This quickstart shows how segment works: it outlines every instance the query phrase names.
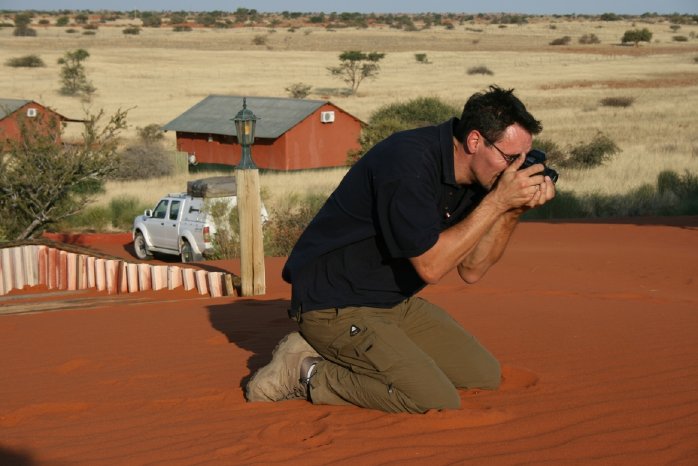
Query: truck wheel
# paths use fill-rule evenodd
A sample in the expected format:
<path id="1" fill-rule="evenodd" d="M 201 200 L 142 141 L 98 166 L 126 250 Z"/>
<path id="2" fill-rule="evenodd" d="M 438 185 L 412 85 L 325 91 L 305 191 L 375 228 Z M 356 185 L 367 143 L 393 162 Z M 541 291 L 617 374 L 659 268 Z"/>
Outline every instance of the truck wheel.
<path id="1" fill-rule="evenodd" d="M 134 247 L 135 253 L 138 258 L 142 260 L 152 259 L 152 254 L 148 251 L 146 242 L 142 233 L 140 231 L 135 234 L 134 243 Z"/>
<path id="2" fill-rule="evenodd" d="M 194 261 L 194 253 L 192 248 L 189 242 L 185 239 L 183 239 L 181 247 L 181 262 L 185 263 Z"/>

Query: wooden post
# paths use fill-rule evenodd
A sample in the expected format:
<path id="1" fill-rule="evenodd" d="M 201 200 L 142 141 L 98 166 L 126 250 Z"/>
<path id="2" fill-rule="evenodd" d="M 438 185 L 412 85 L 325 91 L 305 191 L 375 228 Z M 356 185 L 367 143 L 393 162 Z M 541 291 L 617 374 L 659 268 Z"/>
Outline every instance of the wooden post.
<path id="1" fill-rule="evenodd" d="M 263 241 L 261 219 L 261 207 L 259 173 L 257 169 L 241 169 L 236 169 L 237 202 L 240 230 L 241 278 L 241 288 L 242 296 L 260 295 L 265 294 L 265 270 Z"/>

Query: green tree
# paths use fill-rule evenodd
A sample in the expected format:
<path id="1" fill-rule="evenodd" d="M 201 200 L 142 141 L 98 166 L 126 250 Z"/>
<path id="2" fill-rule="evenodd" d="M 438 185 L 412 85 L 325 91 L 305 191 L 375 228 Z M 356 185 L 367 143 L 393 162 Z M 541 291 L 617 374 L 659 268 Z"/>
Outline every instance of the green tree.
<path id="1" fill-rule="evenodd" d="M 117 162 L 116 154 L 119 132 L 126 127 L 126 111 L 118 110 L 104 125 L 100 123 L 104 116 L 103 110 L 95 115 L 86 115 L 82 141 L 65 145 L 60 142 L 62 127 L 58 119 L 45 117 L 25 118 L 19 121 L 20 141 L 10 141 L 0 153 L 0 218 L 4 219 L 0 225 L 0 238 L 21 240 L 39 235 L 50 225 L 81 212 L 93 198 L 94 194 L 102 189 L 103 180 L 113 171 Z"/>
<path id="2" fill-rule="evenodd" d="M 89 100 L 89 98 L 96 90 L 90 81 L 87 80 L 85 69 L 81 63 L 90 56 L 86 50 L 82 49 L 66 52 L 63 57 L 58 60 L 58 64 L 63 65 L 60 72 L 61 82 L 62 86 L 60 90 L 60 94 L 72 96 L 81 95 Z"/>
<path id="3" fill-rule="evenodd" d="M 370 116 L 368 124 L 362 131 L 359 141 L 361 148 L 358 152 L 350 153 L 348 159 L 350 164 L 355 162 L 373 146 L 393 133 L 399 131 L 441 123 L 460 114 L 459 110 L 454 106 L 450 105 L 435 97 L 420 97 L 404 102 L 389 104 L 381 107 Z"/>
<path id="4" fill-rule="evenodd" d="M 300 82 L 297 82 L 285 88 L 288 93 L 290 97 L 297 99 L 303 99 L 307 97 L 310 93 L 312 86 L 308 84 Z"/>
<path id="5" fill-rule="evenodd" d="M 637 47 L 640 42 L 650 42 L 652 38 L 653 33 L 646 28 L 641 29 L 627 30 L 624 34 L 621 40 L 624 44 L 629 42 L 633 42 Z"/>
<path id="6" fill-rule="evenodd" d="M 339 55 L 340 64 L 335 67 L 329 67 L 327 68 L 331 75 L 342 79 L 349 87 L 351 96 L 356 94 L 359 86 L 364 79 L 369 78 L 375 79 L 379 73 L 380 69 L 378 62 L 384 58 L 385 54 L 376 52 L 365 53 L 360 51 L 345 51 Z"/>
<path id="7" fill-rule="evenodd" d="M 36 36 L 36 31 L 30 27 L 32 19 L 32 15 L 29 13 L 18 13 L 14 15 L 14 20 L 15 28 L 13 34 L 15 36 Z"/>
<path id="8" fill-rule="evenodd" d="M 141 13 L 141 20 L 144 27 L 152 27 L 156 28 L 161 26 L 162 22 L 161 16 L 156 13 L 147 11 Z"/>

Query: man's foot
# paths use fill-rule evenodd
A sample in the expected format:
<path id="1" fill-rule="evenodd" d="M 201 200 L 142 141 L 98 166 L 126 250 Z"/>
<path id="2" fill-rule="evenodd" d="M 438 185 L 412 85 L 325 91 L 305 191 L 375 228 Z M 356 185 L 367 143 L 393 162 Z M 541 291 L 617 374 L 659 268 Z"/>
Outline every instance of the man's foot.
<path id="1" fill-rule="evenodd" d="M 248 382 L 246 389 L 246 400 L 251 401 L 278 401 L 299 398 L 308 399 L 307 388 L 310 376 L 312 375 L 315 363 L 322 359 L 319 355 L 298 332 L 292 332 L 284 337 L 273 350 L 271 362 L 257 371 Z"/>

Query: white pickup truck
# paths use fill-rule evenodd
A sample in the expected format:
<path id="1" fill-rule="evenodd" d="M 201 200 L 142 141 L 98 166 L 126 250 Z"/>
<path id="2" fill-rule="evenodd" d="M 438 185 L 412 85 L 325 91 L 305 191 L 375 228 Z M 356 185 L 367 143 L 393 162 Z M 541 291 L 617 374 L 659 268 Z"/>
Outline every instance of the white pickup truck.
<path id="1" fill-rule="evenodd" d="M 212 203 L 226 203 L 229 210 L 237 206 L 235 178 L 228 176 L 220 176 L 187 182 L 187 193 L 169 194 L 161 199 L 153 210 L 147 209 L 144 214 L 135 218 L 132 231 L 136 256 L 142 260 L 152 258 L 152 253 L 157 253 L 180 256 L 182 262 L 201 261 L 213 248 L 213 239 L 216 232 L 216 226 L 209 212 Z M 263 207 L 262 218 L 266 219 L 266 211 Z"/>

